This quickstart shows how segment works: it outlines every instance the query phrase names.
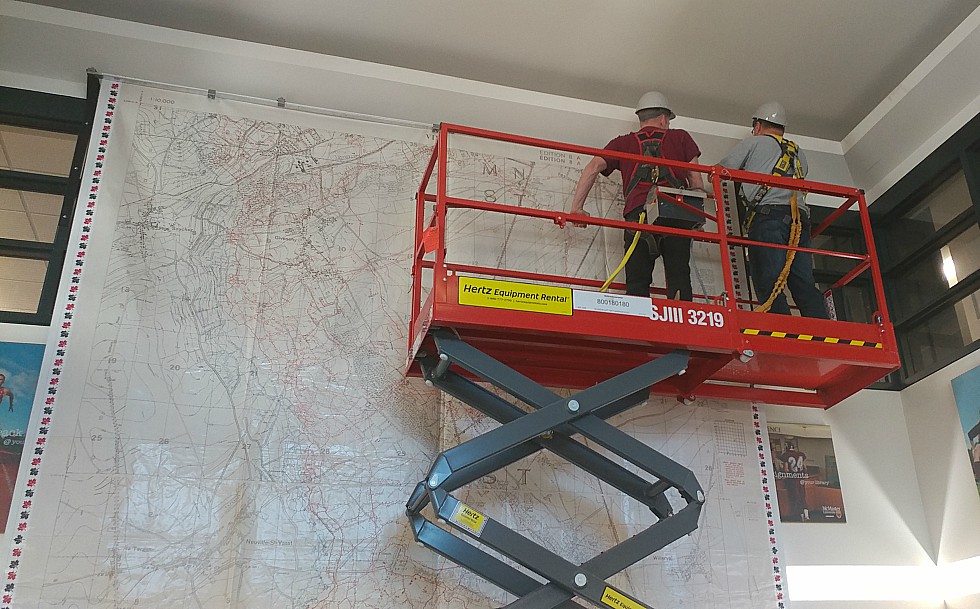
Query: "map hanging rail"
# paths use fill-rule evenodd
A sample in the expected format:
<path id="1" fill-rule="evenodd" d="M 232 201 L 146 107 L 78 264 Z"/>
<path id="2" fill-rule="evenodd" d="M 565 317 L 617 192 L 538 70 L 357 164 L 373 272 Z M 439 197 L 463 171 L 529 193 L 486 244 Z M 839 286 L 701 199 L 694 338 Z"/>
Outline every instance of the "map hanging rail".
<path id="1" fill-rule="evenodd" d="M 250 104 L 283 108 L 316 115 L 327 116 L 366 122 L 420 129 L 430 133 L 434 128 L 434 124 L 343 110 L 325 108 L 291 102 L 287 104 L 284 97 L 273 99 L 238 93 L 226 92 L 213 88 L 194 87 L 113 74 L 100 74 L 96 71 L 91 73 L 98 74 L 100 78 L 119 82 L 152 87 L 172 91 L 205 96 L 213 100 L 220 98 Z"/>

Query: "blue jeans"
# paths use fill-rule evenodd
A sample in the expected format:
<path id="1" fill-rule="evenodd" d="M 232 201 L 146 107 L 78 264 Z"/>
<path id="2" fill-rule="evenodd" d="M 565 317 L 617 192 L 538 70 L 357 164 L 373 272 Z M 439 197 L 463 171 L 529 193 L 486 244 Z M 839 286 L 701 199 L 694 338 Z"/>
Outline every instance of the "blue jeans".
<path id="1" fill-rule="evenodd" d="M 803 316 L 829 319 L 823 296 L 814 285 L 812 254 L 797 251 L 788 276 L 787 286 Z M 756 246 L 749 248 L 749 258 L 750 272 L 759 300 L 765 302 L 771 293 L 786 260 L 787 250 Z M 748 239 L 761 242 L 788 245 L 790 233 L 790 211 L 787 205 L 785 210 L 771 206 L 768 214 L 756 213 L 749 229 Z M 785 294 L 780 293 L 773 303 L 769 312 L 789 315 L 790 311 Z M 807 216 L 802 216 L 803 224 L 799 247 L 811 247 L 810 225 Z"/>

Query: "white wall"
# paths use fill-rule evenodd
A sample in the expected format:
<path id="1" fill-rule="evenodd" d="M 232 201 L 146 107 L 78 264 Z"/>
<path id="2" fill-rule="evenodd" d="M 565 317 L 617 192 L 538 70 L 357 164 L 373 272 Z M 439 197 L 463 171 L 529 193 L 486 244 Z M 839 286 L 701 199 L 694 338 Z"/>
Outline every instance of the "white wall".
<path id="1" fill-rule="evenodd" d="M 781 526 L 781 539 L 785 545 L 791 598 L 795 609 L 834 609 L 857 606 L 867 609 L 914 607 L 975 609 L 980 605 L 980 502 L 969 465 L 950 381 L 980 364 L 979 350 L 899 393 L 865 390 L 827 411 L 766 406 L 768 422 L 796 422 L 831 425 L 847 516 L 847 524 L 820 526 L 787 523 Z"/>
<path id="2" fill-rule="evenodd" d="M 915 477 L 919 486 L 930 536 L 933 540 L 935 557 L 940 565 L 980 556 L 980 499 L 973 481 L 973 472 L 965 456 L 966 450 L 951 383 L 952 379 L 980 365 L 980 350 L 925 378 L 902 392 L 902 398 L 915 465 Z"/>
<path id="3" fill-rule="evenodd" d="M 980 72 L 975 69 L 980 54 L 980 7 L 966 19 L 870 113 L 842 141 L 847 163 L 860 186 L 866 189 L 869 201 L 875 200 L 977 114 L 980 110 Z"/>
<path id="4" fill-rule="evenodd" d="M 778 406 L 766 406 L 767 422 L 796 422 L 830 425 L 839 469 L 847 522 L 839 525 L 788 524 L 781 527 L 792 565 L 920 565 L 932 563 L 930 538 L 914 477 L 914 466 L 900 394 L 896 392 L 864 390 L 826 411 Z"/>
<path id="5" fill-rule="evenodd" d="M 901 394 L 915 468 L 915 476 L 933 549 L 942 579 L 957 593 L 948 602 L 949 609 L 976 609 L 980 606 L 980 501 L 968 459 L 951 383 L 952 379 L 980 365 L 980 351 L 976 351 L 904 390 Z"/>
<path id="6" fill-rule="evenodd" d="M 42 344 L 46 342 L 47 337 L 48 327 L 20 324 L 0 323 L 0 341 Z"/>
<path id="7" fill-rule="evenodd" d="M 811 524 L 789 523 L 781 525 L 780 534 L 786 550 L 789 593 L 793 609 L 843 609 L 859 605 L 867 609 L 944 607 L 937 593 L 919 594 L 920 590 L 929 588 L 934 566 L 931 550 L 932 544 L 917 486 L 914 481 L 914 465 L 900 393 L 895 392 L 864 390 L 827 411 L 770 405 L 765 408 L 768 422 L 793 422 L 831 426 L 844 500 L 846 523 Z"/>

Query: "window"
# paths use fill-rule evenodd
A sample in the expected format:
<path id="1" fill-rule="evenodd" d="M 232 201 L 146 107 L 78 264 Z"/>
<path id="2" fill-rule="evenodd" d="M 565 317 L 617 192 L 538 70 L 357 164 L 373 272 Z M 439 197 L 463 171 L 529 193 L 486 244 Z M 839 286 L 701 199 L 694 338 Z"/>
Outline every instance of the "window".
<path id="1" fill-rule="evenodd" d="M 877 307 L 869 274 L 867 271 L 842 287 L 831 289 L 838 320 L 860 323 L 872 323 Z M 865 254 L 867 250 L 862 233 L 859 215 L 857 211 L 847 211 L 821 234 L 812 239 L 812 248 L 831 251 L 860 254 Z M 824 293 L 840 280 L 857 265 L 857 261 L 848 259 L 816 254 L 813 258 L 814 264 L 814 276 L 819 290 Z M 817 227 L 834 209 L 811 205 L 812 226 Z"/>
<path id="2" fill-rule="evenodd" d="M 959 282 L 959 277 L 967 277 L 980 267 L 980 225 L 974 223 L 946 244 L 930 248 L 919 257 L 911 259 L 910 266 L 903 266 L 893 275 L 891 285 L 895 297 L 892 306 L 894 321 L 899 322 L 906 320 Z"/>
<path id="3" fill-rule="evenodd" d="M 98 89 L 98 78 L 91 76 L 89 82 L 89 99 L 81 99 L 0 87 L 0 321 L 49 325 L 65 254 Z"/>
<path id="4" fill-rule="evenodd" d="M 68 177 L 72 166 L 72 161 L 78 134 L 70 133 L 62 133 L 0 124 L 0 169 L 63 177 Z"/>
<path id="5" fill-rule="evenodd" d="M 894 321 L 903 367 L 893 380 L 897 389 L 906 386 L 980 347 L 980 153 L 980 120 L 977 116 L 872 205 L 871 210 L 890 314 Z"/>
<path id="6" fill-rule="evenodd" d="M 980 340 L 980 288 L 971 294 L 954 302 L 949 306 L 940 308 L 922 321 L 903 330 L 900 334 L 900 341 L 903 352 L 907 356 L 903 364 L 909 376 L 931 371 L 934 363 L 954 361 L 960 357 L 965 347 Z"/>
<path id="7" fill-rule="evenodd" d="M 0 188 L 0 239 L 27 239 L 38 242 L 53 243 L 56 234 L 63 203 L 64 196 L 20 190 L 15 190 Z"/>
<path id="8" fill-rule="evenodd" d="M 914 253 L 918 248 L 934 239 L 941 230 L 959 217 L 962 213 L 970 210 L 972 206 L 970 196 L 963 171 L 956 171 L 910 210 L 891 223 L 889 229 L 885 234 L 889 255 L 897 259 L 903 259 Z"/>

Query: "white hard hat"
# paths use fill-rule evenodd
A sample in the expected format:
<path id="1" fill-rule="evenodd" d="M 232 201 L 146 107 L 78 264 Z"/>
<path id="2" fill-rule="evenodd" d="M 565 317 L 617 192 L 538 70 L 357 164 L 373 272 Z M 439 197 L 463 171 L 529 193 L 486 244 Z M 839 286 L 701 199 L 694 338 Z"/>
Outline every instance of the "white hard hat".
<path id="1" fill-rule="evenodd" d="M 784 127 L 787 125 L 786 112 L 783 106 L 777 102 L 768 102 L 763 104 L 758 108 L 753 116 L 753 120 L 761 120 Z"/>
<path id="2" fill-rule="evenodd" d="M 636 113 L 648 109 L 662 108 L 668 111 L 670 120 L 676 118 L 674 112 L 670 109 L 670 105 L 665 95 L 657 91 L 649 91 L 642 96 L 638 102 L 636 108 Z"/>

